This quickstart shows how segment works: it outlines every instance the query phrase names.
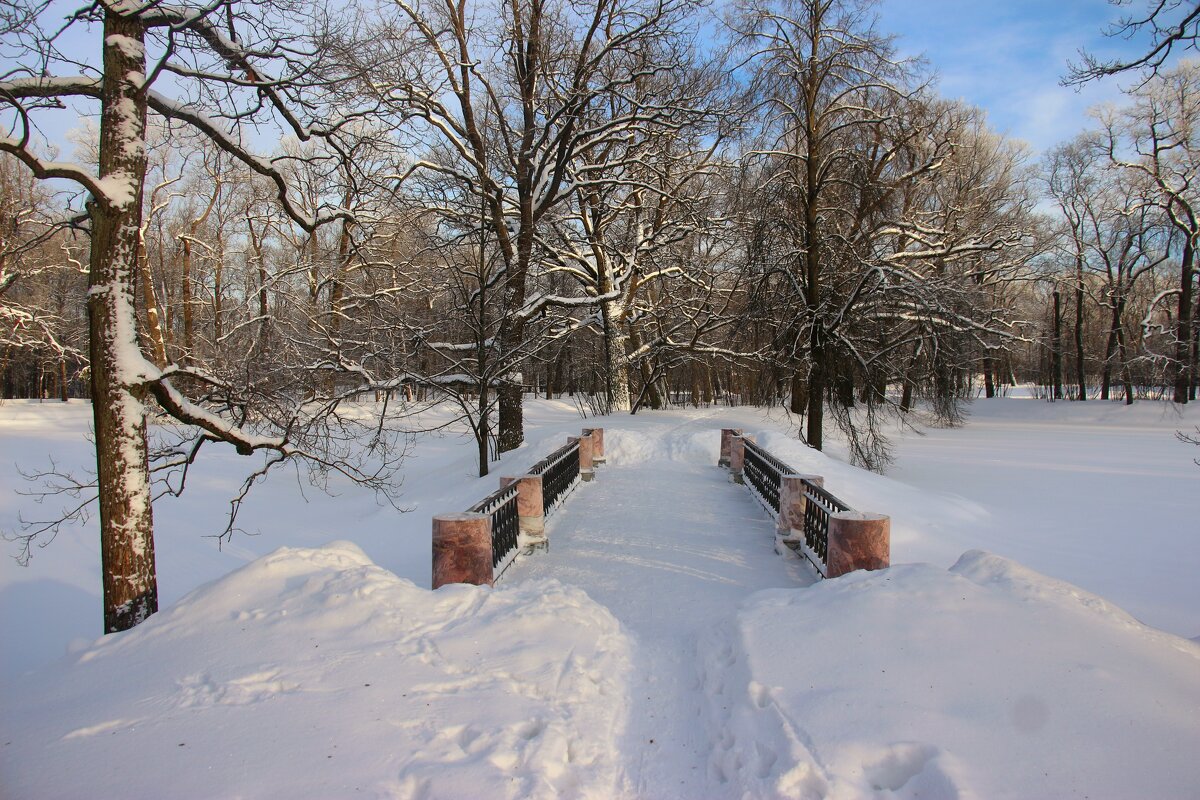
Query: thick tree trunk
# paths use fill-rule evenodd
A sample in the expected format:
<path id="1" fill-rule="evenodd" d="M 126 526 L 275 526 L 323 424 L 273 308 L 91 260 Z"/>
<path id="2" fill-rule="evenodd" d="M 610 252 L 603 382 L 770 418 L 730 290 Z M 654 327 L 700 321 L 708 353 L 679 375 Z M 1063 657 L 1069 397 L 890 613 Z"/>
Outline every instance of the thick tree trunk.
<path id="1" fill-rule="evenodd" d="M 1197 397 L 1197 390 L 1200 386 L 1200 325 L 1196 325 L 1196 320 L 1200 318 L 1200 297 L 1197 301 L 1193 316 L 1191 356 L 1191 381 L 1188 395 L 1189 401 L 1195 401 Z"/>
<path id="2" fill-rule="evenodd" d="M 624 305 L 619 301 L 604 302 L 601 307 L 604 337 L 605 357 L 605 367 L 610 410 L 614 412 L 625 412 L 630 410 L 631 402 L 629 385 L 627 344 L 628 338 L 625 332 Z"/>
<path id="3" fill-rule="evenodd" d="M 1192 289 L 1194 269 L 1194 239 L 1189 235 L 1185 240 L 1181 263 L 1181 280 L 1177 311 L 1176 338 L 1176 349 L 1174 363 L 1174 402 L 1185 405 L 1189 400 L 1189 389 L 1191 382 L 1191 361 L 1190 354 L 1192 335 Z"/>
<path id="4" fill-rule="evenodd" d="M 523 409 L 522 405 L 523 393 L 520 374 L 514 373 L 504 378 L 497 391 L 499 409 L 498 422 L 499 429 L 498 442 L 499 451 L 503 453 L 520 447 L 523 442 Z"/>
<path id="5" fill-rule="evenodd" d="M 1116 333 L 1118 345 L 1118 353 L 1121 364 L 1121 373 L 1126 405 L 1132 405 L 1134 401 L 1134 392 L 1130 370 L 1125 337 L 1123 326 L 1120 320 L 1121 311 L 1124 304 L 1120 302 L 1117 314 L 1117 324 Z"/>
<path id="6" fill-rule="evenodd" d="M 819 325 L 814 327 L 810 340 L 809 352 L 811 361 L 808 379 L 808 396 L 806 426 L 806 440 L 810 447 L 820 450 L 823 444 L 823 405 L 825 390 L 825 359 L 824 344 L 819 336 Z"/>
<path id="7" fill-rule="evenodd" d="M 993 372 L 994 367 L 993 360 L 989 354 L 983 358 L 983 367 L 985 382 L 985 397 L 990 399 L 996 397 L 996 385 Z"/>
<path id="8" fill-rule="evenodd" d="M 145 166 L 144 138 L 146 106 L 141 84 L 145 76 L 144 29 L 135 16 L 123 17 L 110 11 L 105 15 L 103 56 L 104 74 L 100 143 L 99 176 L 111 186 L 119 187 L 112 198 L 94 198 L 91 207 L 92 233 L 88 299 L 92 394 L 98 474 L 105 633 L 119 631 L 135 626 L 158 609 L 151 498 L 147 459 L 145 395 L 142 357 L 137 345 L 135 300 L 138 245 Z"/>

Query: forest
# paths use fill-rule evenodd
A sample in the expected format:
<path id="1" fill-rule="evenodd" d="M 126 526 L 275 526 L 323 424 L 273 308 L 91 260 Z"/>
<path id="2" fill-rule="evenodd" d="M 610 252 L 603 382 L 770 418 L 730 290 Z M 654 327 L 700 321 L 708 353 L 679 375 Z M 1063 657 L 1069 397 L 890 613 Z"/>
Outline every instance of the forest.
<path id="1" fill-rule="evenodd" d="M 181 492 L 201 448 L 226 444 L 255 459 L 237 501 L 276 465 L 301 461 L 318 477 L 337 472 L 388 495 L 405 452 L 406 414 L 426 404 L 453 403 L 476 437 L 479 470 L 524 441 L 523 400 L 570 395 L 585 415 L 718 403 L 786 407 L 806 444 L 819 449 L 832 425 L 848 437 L 854 463 L 879 470 L 890 460 L 881 422 L 921 406 L 954 425 L 966 399 L 1033 382 L 1048 400 L 1195 401 L 1200 357 L 1195 251 L 1200 231 L 1200 63 L 1152 61 L 1119 102 L 1096 110 L 1093 129 L 1035 158 L 1026 145 L 990 129 L 984 111 L 938 95 L 934 65 L 902 57 L 866 0 L 739 0 L 712 7 L 685 0 L 414 0 L 327 4 L 274 0 L 172 4 L 106 0 L 73 9 L 27 0 L 0 11 L 6 65 L 0 81 L 0 391 L 5 398 L 92 399 L 98 467 L 94 480 L 54 476 L 58 489 L 99 505 L 103 539 L 106 631 L 132 627 L 158 608 L 153 569 L 153 497 Z M 80 112 L 68 144 L 46 136 L 47 121 Z M 1087 80 L 1110 66 L 1086 59 L 1066 80 Z M 24 533 L 29 541 L 52 534 L 64 517 Z"/>

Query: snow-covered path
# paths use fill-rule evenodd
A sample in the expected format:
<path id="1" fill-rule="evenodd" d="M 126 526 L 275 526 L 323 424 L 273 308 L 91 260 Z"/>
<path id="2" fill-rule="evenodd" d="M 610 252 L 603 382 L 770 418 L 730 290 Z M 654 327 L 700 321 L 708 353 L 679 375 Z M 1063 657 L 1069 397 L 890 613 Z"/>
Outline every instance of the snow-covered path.
<path id="1" fill-rule="evenodd" d="M 549 522 L 550 552 L 520 559 L 504 578 L 504 583 L 549 576 L 580 588 L 612 612 L 636 641 L 627 733 L 623 745 L 627 796 L 663 799 L 740 796 L 741 788 L 725 784 L 710 764 L 710 754 L 718 747 L 725 709 L 705 692 L 723 681 L 705 665 L 720 665 L 722 648 L 742 599 L 763 588 L 805 586 L 815 579 L 799 562 L 782 558 L 774 552 L 773 522 L 746 490 L 729 482 L 727 471 L 698 459 L 700 449 L 687 446 L 698 437 L 719 435 L 700 420 L 665 432 L 662 438 L 617 432 L 609 435 L 610 463 L 597 471 L 597 480 L 581 487 Z"/>

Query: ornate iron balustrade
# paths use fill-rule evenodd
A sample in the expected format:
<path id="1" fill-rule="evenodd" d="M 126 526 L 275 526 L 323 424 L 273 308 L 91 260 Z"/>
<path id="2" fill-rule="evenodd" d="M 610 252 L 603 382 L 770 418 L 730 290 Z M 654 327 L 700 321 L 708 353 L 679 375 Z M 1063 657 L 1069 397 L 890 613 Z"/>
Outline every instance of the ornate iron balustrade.
<path id="1" fill-rule="evenodd" d="M 530 470 L 530 474 L 543 476 L 543 513 L 548 517 L 550 513 L 580 481 L 579 442 L 571 442 L 538 462 Z"/>
<path id="2" fill-rule="evenodd" d="M 517 500 L 517 485 L 513 484 L 502 488 L 470 508 L 470 512 L 489 515 L 491 519 L 493 573 L 495 578 L 499 577 L 515 557 L 518 547 L 519 523 Z"/>
<path id="3" fill-rule="evenodd" d="M 828 538 L 829 518 L 832 513 L 850 511 L 850 507 L 830 493 L 806 480 L 804 484 L 805 501 L 803 531 L 806 547 L 817 559 L 814 565 L 824 578 L 828 561 Z"/>
<path id="4" fill-rule="evenodd" d="M 765 506 L 777 517 L 779 513 L 780 495 L 783 475 L 796 474 L 794 469 L 754 443 L 744 439 L 745 459 L 743 471 L 746 480 L 757 494 Z"/>
<path id="5" fill-rule="evenodd" d="M 809 481 L 803 480 L 805 501 L 802 533 L 805 550 L 801 552 L 813 565 L 822 577 L 826 575 L 828 559 L 828 532 L 830 515 L 839 512 L 851 511 L 850 507 L 831 493 Z M 772 515 L 778 519 L 780 512 L 780 500 L 783 476 L 800 474 L 796 470 L 753 442 L 743 439 L 744 453 L 743 475 L 752 492 Z"/>
<path id="6" fill-rule="evenodd" d="M 586 471 L 590 463 L 587 445 L 596 441 L 585 434 L 538 461 L 525 475 L 501 477 L 501 482 L 507 484 L 468 509 L 468 513 L 434 514 L 432 521 L 432 585 L 434 589 L 455 583 L 493 586 L 520 554 L 549 548 L 544 522 L 550 512 L 560 506 L 575 487 L 590 476 Z M 486 555 L 490 544 L 492 567 L 488 570 Z M 602 437 L 604 429 L 592 429 Z"/>

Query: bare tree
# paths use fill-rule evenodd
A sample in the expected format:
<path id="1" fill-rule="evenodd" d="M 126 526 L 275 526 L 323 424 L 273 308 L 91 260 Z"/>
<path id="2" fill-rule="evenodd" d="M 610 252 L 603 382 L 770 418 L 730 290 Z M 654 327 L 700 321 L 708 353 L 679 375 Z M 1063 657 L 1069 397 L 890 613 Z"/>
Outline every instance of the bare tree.
<path id="1" fill-rule="evenodd" d="M 103 25 L 101 60 L 95 65 L 61 50 L 62 25 L 51 19 L 51 7 L 39 7 L 16 22 L 8 42 L 20 55 L 0 81 L 6 128 L 0 146 L 39 178 L 72 181 L 91 195 L 87 205 L 91 239 L 88 298 L 92 394 L 96 441 L 106 632 L 133 627 L 157 609 L 147 415 L 153 404 L 197 431 L 189 446 L 166 454 L 155 468 L 187 468 L 204 442 L 229 442 L 243 455 L 266 450 L 274 455 L 246 481 L 249 486 L 272 464 L 299 456 L 386 490 L 387 469 L 356 467 L 349 450 L 327 435 L 339 421 L 331 415 L 345 394 L 271 407 L 289 396 L 285 390 L 266 396 L 253 386 L 248 393 L 210 373 L 175 363 L 161 369 L 142 355 L 137 336 L 137 291 L 147 165 L 147 117 L 150 112 L 193 130 L 274 186 L 278 203 L 296 225 L 313 231 L 348 214 L 333 203 L 308 214 L 293 201 L 284 167 L 288 157 L 268 158 L 253 152 L 241 127 L 254 120 L 277 126 L 303 140 L 322 140 L 336 153 L 338 136 L 358 111 L 344 109 L 331 119 L 312 91 L 344 77 L 339 66 L 318 60 L 314 28 L 335 23 L 331 14 L 282 4 L 218 2 L 202 7 L 112 1 L 83 5 L 68 16 L 67 25 Z M 100 104 L 98 167 L 52 160 L 39 153 L 36 143 L 37 116 L 69 99 Z M 34 531 L 26 539 L 55 526 L 53 522 Z"/>
<path id="2" fill-rule="evenodd" d="M 1147 50 L 1130 59 L 1104 59 L 1081 49 L 1079 64 L 1069 64 L 1068 75 L 1061 81 L 1068 86 L 1078 86 L 1095 79 L 1132 72 L 1142 72 L 1146 81 L 1162 69 L 1173 52 L 1195 50 L 1200 36 L 1200 4 L 1190 0 L 1109 0 L 1110 4 L 1121 7 L 1141 2 L 1142 12 L 1123 15 L 1104 32 L 1107 37 L 1126 40 L 1141 36 L 1149 36 Z"/>
<path id="3" fill-rule="evenodd" d="M 489 238 L 502 260 L 500 287 L 502 303 L 495 356 L 508 364 L 499 387 L 499 450 L 504 453 L 523 442 L 521 358 L 527 355 L 527 323 L 548 308 L 567 306 L 579 301 L 533 291 L 546 257 L 546 227 L 553 210 L 573 197 L 574 182 L 598 177 L 576 175 L 579 155 L 627 131 L 667 117 L 673 109 L 633 103 L 616 116 L 589 126 L 587 111 L 611 96 L 626 95 L 643 77 L 668 68 L 648 64 L 636 57 L 647 41 L 667 37 L 688 4 L 674 0 L 595 0 L 577 7 L 558 8 L 537 0 L 475 6 L 462 0 L 396 1 L 401 20 L 390 33 L 373 37 L 407 56 L 375 60 L 388 68 L 370 87 L 395 113 L 425 122 L 422 138 L 431 156 L 411 165 L 405 174 L 432 172 L 450 176 L 466 187 L 455 215 L 473 221 L 481 202 Z"/>
<path id="4" fill-rule="evenodd" d="M 855 381 L 866 381 L 866 399 L 882 399 L 896 356 L 910 349 L 909 374 L 925 357 L 946 417 L 953 418 L 958 374 L 970 365 L 962 350 L 974 344 L 989 349 L 1004 329 L 994 314 L 995 279 L 1021 263 L 1012 254 L 1027 236 L 1022 219 L 1030 203 L 1020 187 L 1020 153 L 990 134 L 972 111 L 931 97 L 916 79 L 912 65 L 896 60 L 890 42 L 876 31 L 869 3 L 834 0 L 800 0 L 748 6 L 736 23 L 750 53 L 764 121 L 763 145 L 752 155 L 763 163 L 760 183 L 775 197 L 756 237 L 777 249 L 760 264 L 772 292 L 787 292 L 794 310 L 775 344 L 805 380 L 793 379 L 793 408 L 798 390 L 803 392 L 808 444 L 822 447 L 826 400 L 837 410 L 853 406 Z M 876 467 L 887 459 L 875 425 L 857 426 L 839 410 L 839 423 L 855 442 L 855 458 Z M 956 335 L 962 346 L 948 346 Z"/>
<path id="5" fill-rule="evenodd" d="M 1196 279 L 1195 257 L 1200 238 L 1200 209 L 1197 205 L 1200 174 L 1200 65 L 1189 61 L 1170 71 L 1157 76 L 1134 92 L 1132 106 L 1102 112 L 1107 154 L 1113 165 L 1147 184 L 1152 189 L 1152 200 L 1164 213 L 1180 244 L 1178 290 L 1161 293 L 1154 301 L 1155 305 L 1176 296 L 1173 351 L 1170 355 L 1170 381 L 1174 387 L 1173 399 L 1177 403 L 1187 403 L 1192 390 L 1194 286 Z"/>

